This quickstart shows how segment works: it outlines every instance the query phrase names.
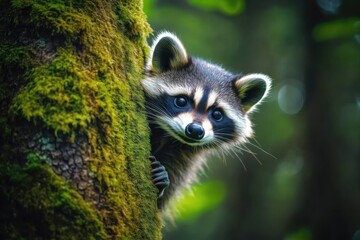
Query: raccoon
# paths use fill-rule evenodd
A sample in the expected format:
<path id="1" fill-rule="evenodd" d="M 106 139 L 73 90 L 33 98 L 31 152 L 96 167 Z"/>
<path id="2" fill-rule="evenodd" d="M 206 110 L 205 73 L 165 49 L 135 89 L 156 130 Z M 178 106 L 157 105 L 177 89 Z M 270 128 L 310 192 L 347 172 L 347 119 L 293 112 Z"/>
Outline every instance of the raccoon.
<path id="1" fill-rule="evenodd" d="M 179 39 L 175 35 L 165 31 L 157 36 L 150 50 L 150 55 L 145 70 L 146 76 L 141 82 L 145 93 L 146 109 L 151 132 L 152 162 L 152 179 L 159 192 L 158 199 L 158 208 L 163 209 L 173 197 L 179 195 L 182 189 L 189 186 L 196 178 L 206 160 L 207 152 L 223 152 L 242 144 L 246 143 L 253 133 L 249 116 L 268 94 L 271 86 L 271 80 L 268 76 L 261 74 L 233 74 L 216 65 L 204 60 L 190 56 Z"/>

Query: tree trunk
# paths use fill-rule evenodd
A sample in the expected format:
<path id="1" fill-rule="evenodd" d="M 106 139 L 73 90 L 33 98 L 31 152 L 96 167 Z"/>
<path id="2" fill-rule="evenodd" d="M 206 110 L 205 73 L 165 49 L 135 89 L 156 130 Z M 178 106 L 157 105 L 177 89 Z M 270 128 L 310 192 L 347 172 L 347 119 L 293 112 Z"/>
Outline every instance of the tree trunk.
<path id="1" fill-rule="evenodd" d="M 90 0 L 77 1 L 65 0 L 2 0 L 0 4 L 0 231 L 0 239 L 159 239 L 161 225 L 156 206 L 156 191 L 150 180 L 150 164 L 148 157 L 150 153 L 149 134 L 143 105 L 144 101 L 140 85 L 146 52 L 146 37 L 150 30 L 143 13 L 141 0 L 110 1 Z"/>

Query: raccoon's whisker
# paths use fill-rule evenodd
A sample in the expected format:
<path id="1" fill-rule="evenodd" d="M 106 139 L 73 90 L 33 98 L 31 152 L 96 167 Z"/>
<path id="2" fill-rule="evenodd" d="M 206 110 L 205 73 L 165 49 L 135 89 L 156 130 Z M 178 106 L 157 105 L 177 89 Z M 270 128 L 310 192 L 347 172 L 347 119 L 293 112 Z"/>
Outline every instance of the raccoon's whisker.
<path id="1" fill-rule="evenodd" d="M 150 111 L 148 111 L 147 114 L 150 115 L 157 116 L 157 114 L 163 115 L 167 115 L 165 111 L 163 109 L 157 108 L 148 107 L 149 110 L 152 110 Z"/>
<path id="2" fill-rule="evenodd" d="M 247 168 L 244 162 L 241 158 L 242 157 L 238 156 L 237 151 L 236 153 L 235 149 L 232 149 L 233 154 L 235 155 L 237 159 L 239 159 L 240 162 L 244 168 L 245 171 L 247 171 Z"/>
<path id="3" fill-rule="evenodd" d="M 150 110 L 156 112 L 165 112 L 161 107 L 154 105 L 147 104 L 146 107 L 148 113 L 149 111 Z"/>
<path id="4" fill-rule="evenodd" d="M 250 153 L 250 154 L 254 154 L 251 150 L 244 145 L 233 144 L 232 147 L 239 150 Z M 217 138 L 223 140 L 225 142 L 229 139 L 224 137 L 225 136 L 231 136 L 233 135 L 229 134 L 223 133 L 225 134 L 218 135 Z"/>
<path id="5" fill-rule="evenodd" d="M 225 143 L 227 142 L 220 140 L 222 139 L 217 139 L 217 141 L 215 143 L 220 150 L 222 150 L 219 152 L 223 155 L 222 156 L 223 161 L 226 165 L 227 161 L 226 163 L 227 158 L 226 155 L 230 155 L 231 157 L 232 153 L 232 149 L 230 148 L 224 147 L 224 143 Z"/>
<path id="6" fill-rule="evenodd" d="M 153 109 L 155 110 L 152 110 L 152 112 L 147 112 L 147 115 L 150 116 L 155 116 L 156 118 L 157 114 L 164 114 L 163 111 L 157 110 Z"/>
<path id="7" fill-rule="evenodd" d="M 261 147 L 253 143 L 252 144 L 250 141 L 246 143 L 249 144 L 252 146 L 253 146 L 258 149 L 262 152 L 275 159 L 277 159 L 275 156 L 266 151 Z M 256 142 L 258 143 L 257 140 Z"/>
<path id="8" fill-rule="evenodd" d="M 257 145 L 257 146 L 262 147 L 261 145 L 257 140 L 255 136 L 254 137 L 253 135 L 252 140 L 254 140 Z"/>
<path id="9" fill-rule="evenodd" d="M 258 160 L 254 154 L 254 153 L 249 150 L 249 149 L 244 146 L 234 145 L 230 146 L 232 147 L 225 148 L 221 146 L 220 147 L 223 150 L 221 151 L 223 154 L 225 153 L 231 156 L 233 156 L 240 161 L 243 166 L 245 171 L 247 171 L 247 168 L 245 164 L 239 155 L 238 155 L 239 153 L 242 154 L 242 151 L 247 152 L 251 154 Z M 219 147 L 220 143 L 221 145 L 222 141 L 218 141 L 224 139 L 221 136 L 217 138 L 220 139 L 216 142 L 217 146 Z M 240 150 L 240 152 L 235 151 L 237 150 Z M 223 156 L 224 158 L 222 159 L 226 159 L 225 156 Z"/>
<path id="10" fill-rule="evenodd" d="M 226 149 L 225 151 L 224 148 L 222 146 L 220 141 L 215 141 L 214 143 L 216 147 L 217 148 L 222 150 L 217 152 L 219 156 L 226 166 L 226 160 L 225 153 Z"/>
<path id="11" fill-rule="evenodd" d="M 166 106 L 151 104 L 153 103 L 147 103 L 147 107 L 155 111 L 155 112 L 157 111 L 158 113 L 162 113 L 169 116 L 173 115 L 168 111 L 168 110 Z"/>
<path id="12" fill-rule="evenodd" d="M 241 152 L 246 152 L 250 154 L 251 154 L 252 158 L 253 156 L 255 160 L 261 165 L 262 165 L 262 163 L 258 158 L 254 152 L 244 145 L 240 146 L 235 146 L 235 148 Z"/>
<path id="13" fill-rule="evenodd" d="M 256 160 L 259 164 L 260 165 L 262 165 L 262 163 L 258 158 L 256 155 L 256 153 L 255 153 L 248 148 L 249 147 L 244 146 L 243 146 L 245 150 L 246 148 L 246 152 L 250 153 Z"/>

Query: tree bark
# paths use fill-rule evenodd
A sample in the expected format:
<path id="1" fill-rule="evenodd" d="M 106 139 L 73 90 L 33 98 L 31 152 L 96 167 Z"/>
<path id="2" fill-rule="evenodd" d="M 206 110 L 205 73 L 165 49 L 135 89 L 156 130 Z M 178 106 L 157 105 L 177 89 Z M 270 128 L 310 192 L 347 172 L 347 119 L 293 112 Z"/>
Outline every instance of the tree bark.
<path id="1" fill-rule="evenodd" d="M 148 157 L 150 153 L 149 134 L 144 108 L 144 101 L 140 85 L 147 49 L 145 39 L 150 30 L 143 13 L 141 0 L 110 1 L 90 0 L 77 1 L 65 0 L 2 0 L 0 4 L 0 231 L 0 239 L 159 239 L 161 224 L 156 205 L 156 191 L 150 180 L 150 164 Z"/>

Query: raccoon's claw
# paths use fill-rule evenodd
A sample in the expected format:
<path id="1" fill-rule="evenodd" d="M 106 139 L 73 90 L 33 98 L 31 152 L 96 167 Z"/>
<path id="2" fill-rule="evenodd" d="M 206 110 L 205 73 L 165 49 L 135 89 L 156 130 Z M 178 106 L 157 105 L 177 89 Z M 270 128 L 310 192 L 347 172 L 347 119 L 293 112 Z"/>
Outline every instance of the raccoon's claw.
<path id="1" fill-rule="evenodd" d="M 170 185 L 170 181 L 165 167 L 158 161 L 157 161 L 155 157 L 151 156 L 150 159 L 152 161 L 151 164 L 151 169 L 152 167 L 151 174 L 152 180 L 154 184 L 157 188 L 159 192 L 158 194 L 158 198 L 161 198 L 163 195 L 166 188 Z"/>

